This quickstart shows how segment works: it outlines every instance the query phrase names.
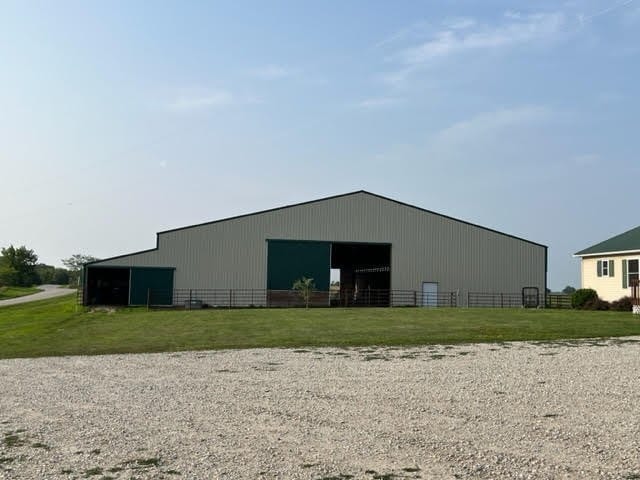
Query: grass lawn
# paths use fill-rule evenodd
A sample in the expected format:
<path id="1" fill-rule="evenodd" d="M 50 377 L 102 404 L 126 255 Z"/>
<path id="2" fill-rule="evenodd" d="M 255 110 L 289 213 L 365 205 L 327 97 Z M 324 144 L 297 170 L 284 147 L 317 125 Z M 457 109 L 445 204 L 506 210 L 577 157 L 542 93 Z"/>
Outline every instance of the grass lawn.
<path id="1" fill-rule="evenodd" d="M 640 335 L 640 319 L 630 313 L 553 310 L 443 308 L 439 309 L 405 308 L 337 309 L 260 309 L 173 311 L 162 310 L 148 311 L 143 308 L 125 308 L 112 313 L 91 313 L 75 305 L 74 295 L 7 307 L 0 309 L 0 358 L 64 355 L 267 347 L 396 345 L 414 345 L 444 343 L 498 342 L 520 340 L 543 340 Z"/>
<path id="2" fill-rule="evenodd" d="M 34 287 L 0 287 L 0 300 L 4 300 L 33 294 L 42 291 L 41 289 Z"/>

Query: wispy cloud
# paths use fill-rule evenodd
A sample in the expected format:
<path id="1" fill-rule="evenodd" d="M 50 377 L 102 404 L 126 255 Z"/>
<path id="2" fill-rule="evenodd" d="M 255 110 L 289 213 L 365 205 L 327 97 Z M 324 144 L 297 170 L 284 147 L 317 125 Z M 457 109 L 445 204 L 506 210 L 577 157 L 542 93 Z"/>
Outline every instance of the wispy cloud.
<path id="1" fill-rule="evenodd" d="M 541 39 L 547 39 L 560 31 L 565 21 L 565 17 L 561 12 L 549 13 L 541 13 L 524 15 L 516 12 L 507 12 L 500 23 L 496 25 L 479 24 L 472 19 L 464 19 L 455 23 L 445 24 L 443 28 L 433 32 L 428 40 L 418 45 L 403 50 L 399 55 L 401 62 L 406 65 L 412 65 L 423 64 L 431 60 L 467 51 L 475 50 L 504 48 L 523 44 Z"/>
<path id="2" fill-rule="evenodd" d="M 469 119 L 455 123 L 440 131 L 432 137 L 432 144 L 437 145 L 444 145 L 448 148 L 465 144 L 481 142 L 487 139 L 493 140 L 507 130 L 547 120 L 552 116 L 552 112 L 548 107 L 531 105 L 518 107 L 498 109 L 494 111 L 483 112 Z"/>
<path id="3" fill-rule="evenodd" d="M 404 87 L 406 83 L 409 76 L 416 70 L 416 66 L 407 66 L 397 70 L 388 72 L 381 74 L 377 75 L 378 79 L 383 83 L 392 88 L 397 89 Z"/>
<path id="4" fill-rule="evenodd" d="M 253 69 L 249 72 L 254 77 L 266 80 L 274 80 L 292 76 L 297 74 L 298 70 L 291 67 L 284 66 L 280 65 L 270 64 L 257 68 Z"/>
<path id="5" fill-rule="evenodd" d="M 601 158 L 598 154 L 592 153 L 584 154 L 574 156 L 571 160 L 574 165 L 581 167 L 585 167 L 594 166 L 600 163 Z"/>
<path id="6" fill-rule="evenodd" d="M 636 27 L 637 24 L 640 23 L 640 5 L 636 5 L 624 13 L 623 18 L 623 23 L 630 27 Z"/>
<path id="7" fill-rule="evenodd" d="M 191 89 L 181 91 L 170 101 L 164 104 L 168 110 L 175 112 L 190 112 L 212 110 L 240 105 L 253 105 L 263 103 L 261 99 L 257 97 L 248 95 L 237 95 L 227 90 L 219 89 Z"/>
<path id="8" fill-rule="evenodd" d="M 591 20 L 597 17 L 608 14 L 623 7 L 628 6 L 636 0 L 624 0 L 613 4 L 601 10 L 594 12 L 590 14 L 578 14 L 578 20 L 582 25 Z"/>
<path id="9" fill-rule="evenodd" d="M 457 18 L 452 18 L 444 21 L 443 24 L 447 27 L 454 30 L 462 30 L 470 28 L 478 24 L 475 19 L 468 17 L 455 17 Z"/>
<path id="10" fill-rule="evenodd" d="M 625 95 L 618 91 L 606 91 L 595 94 L 594 98 L 597 103 L 607 105 L 618 103 L 625 99 Z"/>
<path id="11" fill-rule="evenodd" d="M 544 105 L 517 105 L 508 107 L 478 112 L 427 134 L 422 141 L 399 148 L 395 146 L 381 152 L 376 161 L 394 162 L 398 165 L 412 168 L 417 178 L 428 176 L 435 185 L 447 185 L 467 195 L 471 189 L 484 196 L 489 185 L 501 188 L 516 183 L 539 181 L 548 177 L 548 166 L 555 166 L 560 159 L 566 159 L 566 155 L 555 143 L 553 133 L 561 130 L 567 123 L 567 114 Z M 464 181 L 470 178 L 474 181 Z"/>
<path id="12" fill-rule="evenodd" d="M 167 105 L 170 110 L 177 111 L 187 111 L 204 110 L 216 108 L 232 104 L 234 101 L 234 96 L 230 92 L 223 90 L 215 90 L 213 91 L 205 91 L 185 93 L 179 95 Z"/>
<path id="13" fill-rule="evenodd" d="M 445 59 L 468 52 L 505 50 L 529 44 L 546 42 L 556 39 L 566 26 L 568 21 L 565 12 L 555 12 L 524 14 L 508 10 L 493 22 L 482 22 L 475 18 L 463 16 L 445 19 L 437 24 L 416 23 L 377 44 L 396 51 L 386 54 L 387 63 L 395 64 L 395 69 L 375 75 L 378 80 L 394 89 L 401 89 L 406 86 L 412 74 Z"/>
<path id="14" fill-rule="evenodd" d="M 372 97 L 361 101 L 356 103 L 356 107 L 362 109 L 368 109 L 366 110 L 386 108 L 395 106 L 405 101 L 401 98 L 397 97 Z"/>
<path id="15" fill-rule="evenodd" d="M 428 31 L 429 23 L 425 21 L 417 22 L 401 29 L 389 35 L 374 45 L 374 47 L 379 48 L 404 41 L 405 42 L 411 39 L 415 39 L 417 37 L 423 37 Z"/>

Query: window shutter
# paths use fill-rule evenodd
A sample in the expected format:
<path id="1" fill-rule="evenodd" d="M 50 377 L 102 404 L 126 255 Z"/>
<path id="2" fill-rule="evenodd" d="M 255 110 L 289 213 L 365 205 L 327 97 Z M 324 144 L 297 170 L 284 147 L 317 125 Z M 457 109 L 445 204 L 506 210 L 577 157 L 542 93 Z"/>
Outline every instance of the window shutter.
<path id="1" fill-rule="evenodd" d="M 602 275 L 602 262 L 603 261 L 599 260 L 597 262 L 597 277 L 601 277 Z"/>
<path id="2" fill-rule="evenodd" d="M 628 268 L 627 270 L 627 260 L 623 258 L 622 263 L 622 288 L 626 289 L 628 285 L 627 284 L 628 280 L 627 275 Z"/>
<path id="3" fill-rule="evenodd" d="M 608 271 L 609 278 L 610 277 L 614 277 L 614 260 L 609 260 Z"/>

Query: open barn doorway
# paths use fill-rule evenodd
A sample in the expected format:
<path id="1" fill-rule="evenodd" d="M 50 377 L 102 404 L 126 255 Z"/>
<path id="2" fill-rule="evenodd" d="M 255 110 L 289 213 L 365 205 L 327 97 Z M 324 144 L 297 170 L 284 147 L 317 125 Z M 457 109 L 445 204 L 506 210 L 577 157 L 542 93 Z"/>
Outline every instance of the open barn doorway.
<path id="1" fill-rule="evenodd" d="M 339 243 L 332 243 L 331 250 L 331 271 L 339 269 L 340 275 L 339 280 L 340 292 L 338 304 L 344 306 L 389 306 L 390 302 L 391 272 L 391 244 L 353 243 Z"/>
<path id="2" fill-rule="evenodd" d="M 104 267 L 89 267 L 87 271 L 86 286 L 86 295 L 85 304 L 90 305 L 129 305 L 130 277 L 130 268 Z"/>

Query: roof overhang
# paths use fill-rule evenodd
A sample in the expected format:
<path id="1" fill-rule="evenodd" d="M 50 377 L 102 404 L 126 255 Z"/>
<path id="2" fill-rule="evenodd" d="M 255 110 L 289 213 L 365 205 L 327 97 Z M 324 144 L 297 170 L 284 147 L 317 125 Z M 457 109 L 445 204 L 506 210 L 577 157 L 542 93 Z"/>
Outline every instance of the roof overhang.
<path id="1" fill-rule="evenodd" d="M 605 256 L 620 255 L 624 255 L 633 253 L 640 254 L 640 249 L 636 249 L 632 250 L 616 251 L 602 252 L 582 254 L 577 253 L 572 256 L 574 257 L 598 257 Z"/>

